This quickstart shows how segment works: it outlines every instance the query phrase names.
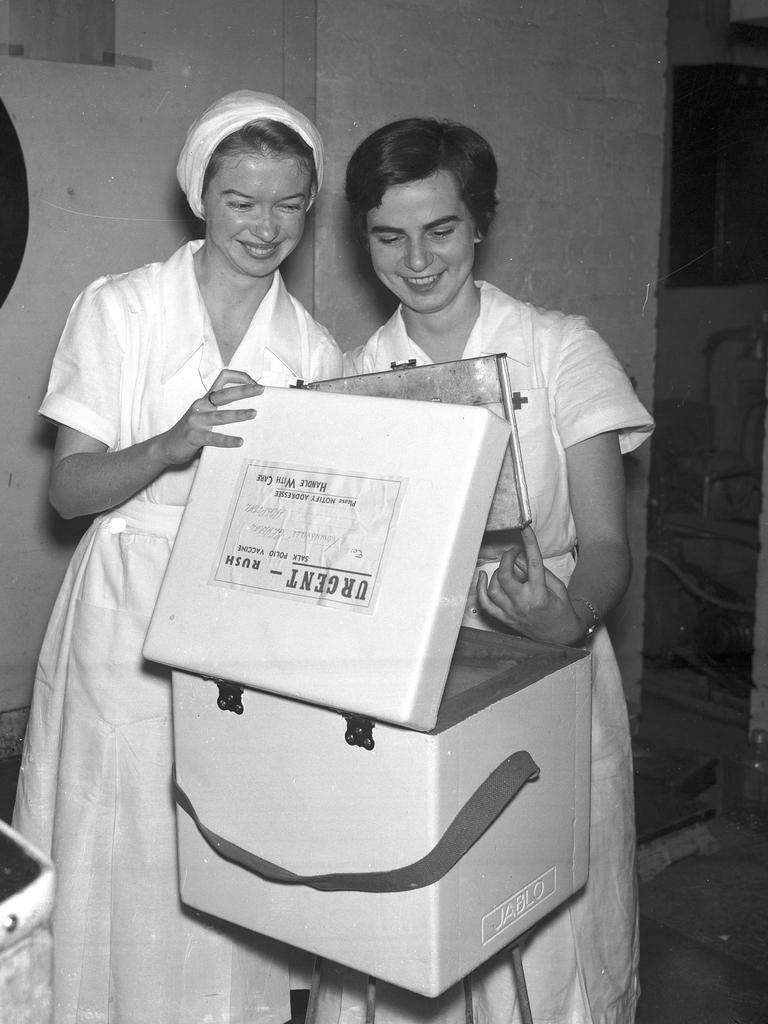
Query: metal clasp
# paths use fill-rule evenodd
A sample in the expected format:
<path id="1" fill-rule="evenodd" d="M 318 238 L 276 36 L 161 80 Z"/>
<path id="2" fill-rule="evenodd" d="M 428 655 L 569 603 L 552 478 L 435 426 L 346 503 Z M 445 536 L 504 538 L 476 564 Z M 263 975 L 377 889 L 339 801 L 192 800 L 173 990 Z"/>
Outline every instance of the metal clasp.
<path id="1" fill-rule="evenodd" d="M 373 749 L 375 745 L 372 733 L 375 724 L 374 721 L 364 716 L 352 714 L 344 714 L 347 725 L 345 735 L 345 739 L 348 744 L 352 746 L 360 746 L 369 751 Z"/>

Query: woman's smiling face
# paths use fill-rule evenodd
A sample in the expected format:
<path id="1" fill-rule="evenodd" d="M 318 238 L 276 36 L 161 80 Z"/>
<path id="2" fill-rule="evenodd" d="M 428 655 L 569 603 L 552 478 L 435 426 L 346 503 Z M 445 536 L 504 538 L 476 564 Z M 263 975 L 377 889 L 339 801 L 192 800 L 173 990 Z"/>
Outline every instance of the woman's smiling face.
<path id="1" fill-rule="evenodd" d="M 207 186 L 203 200 L 206 222 L 206 247 L 214 260 L 220 260 L 238 273 L 257 278 L 270 277 L 300 242 L 311 197 L 309 171 L 295 158 L 255 154 L 223 157 L 220 167 Z"/>
<path id="2" fill-rule="evenodd" d="M 373 266 L 378 277 L 408 309 L 417 314 L 429 314 L 445 310 L 474 289 L 472 274 L 476 244 L 480 238 L 473 219 L 461 197 L 454 176 L 446 171 L 439 171 L 430 177 L 387 189 L 379 206 L 368 212 L 367 219 L 367 239 Z"/>

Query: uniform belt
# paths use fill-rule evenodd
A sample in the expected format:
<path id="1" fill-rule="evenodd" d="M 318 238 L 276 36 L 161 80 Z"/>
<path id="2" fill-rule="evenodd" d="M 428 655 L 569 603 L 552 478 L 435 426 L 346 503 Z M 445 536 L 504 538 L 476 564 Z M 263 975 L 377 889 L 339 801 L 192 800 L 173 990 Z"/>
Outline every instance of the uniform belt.
<path id="1" fill-rule="evenodd" d="M 174 540 L 185 506 L 154 503 L 139 499 L 131 499 L 100 517 L 100 526 L 108 532 L 115 534 L 127 531 L 145 533 L 166 537 L 170 540 Z"/>

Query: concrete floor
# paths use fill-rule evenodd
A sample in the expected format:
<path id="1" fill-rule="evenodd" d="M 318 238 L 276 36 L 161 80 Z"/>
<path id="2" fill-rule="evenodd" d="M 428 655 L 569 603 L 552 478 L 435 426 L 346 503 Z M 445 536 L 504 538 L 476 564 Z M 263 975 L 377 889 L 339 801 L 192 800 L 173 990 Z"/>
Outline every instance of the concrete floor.
<path id="1" fill-rule="evenodd" d="M 655 679 L 652 693 L 645 691 L 637 736 L 667 749 L 680 749 L 717 758 L 716 782 L 697 797 L 715 813 L 700 827 L 712 837 L 712 852 L 681 858 L 640 884 L 641 933 L 641 999 L 637 1024 L 768 1024 L 768 804 L 760 814 L 745 812 L 738 795 L 738 764 L 747 740 L 744 726 L 709 715 L 709 708 L 687 699 L 688 707 L 678 704 L 680 691 L 674 678 Z"/>
<path id="2" fill-rule="evenodd" d="M 643 711 L 639 719 L 638 736 L 640 740 L 717 755 L 719 766 L 717 783 L 700 796 L 715 812 L 701 827 L 713 838 L 712 852 L 677 859 L 641 883 L 641 981 L 643 992 L 636 1024 L 768 1024 L 768 807 L 765 820 L 747 819 L 723 797 L 723 765 L 734 764 L 744 743 L 743 729 L 718 721 L 664 699 L 663 686 L 643 698 Z M 0 818 L 9 821 L 18 766 L 18 758 L 0 762 Z"/>

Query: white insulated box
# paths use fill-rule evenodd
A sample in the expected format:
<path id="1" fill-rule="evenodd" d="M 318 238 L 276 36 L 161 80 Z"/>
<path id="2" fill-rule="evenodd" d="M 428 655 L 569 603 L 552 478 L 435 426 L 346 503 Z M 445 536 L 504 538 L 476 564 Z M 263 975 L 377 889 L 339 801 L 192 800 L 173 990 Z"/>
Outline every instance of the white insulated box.
<path id="1" fill-rule="evenodd" d="M 525 931 L 585 883 L 588 863 L 590 751 L 590 661 L 588 653 L 479 630 L 460 629 L 466 594 L 508 438 L 509 423 L 481 408 L 269 388 L 256 401 L 258 417 L 236 428 L 246 439 L 242 449 L 204 451 L 145 645 L 146 656 L 172 666 L 181 900 L 193 907 L 427 996 L 436 996 Z"/>
<path id="2" fill-rule="evenodd" d="M 241 716 L 218 709 L 216 683 L 190 674 L 173 672 L 174 722 L 181 899 L 190 906 L 426 996 L 436 996 L 514 940 L 580 888 L 586 882 L 589 850 L 590 660 L 586 653 L 482 631 L 463 629 L 437 722 L 429 734 L 380 723 L 373 728 L 373 750 L 345 743 L 345 718 L 335 711 L 245 689 Z M 248 854 L 300 876 L 387 871 L 416 863 L 436 846 L 462 807 L 498 766 L 517 751 L 528 751 L 539 770 L 474 844 L 443 877 L 426 886 L 394 892 L 324 891 L 255 874 Z"/>
<path id="3" fill-rule="evenodd" d="M 487 515 L 509 437 L 509 423 L 483 408 L 322 393 L 297 389 L 270 388 L 249 403 L 259 411 L 256 419 L 227 428 L 245 438 L 239 449 L 205 447 L 144 646 L 146 657 L 176 667 L 425 730 L 434 725 Z"/>

